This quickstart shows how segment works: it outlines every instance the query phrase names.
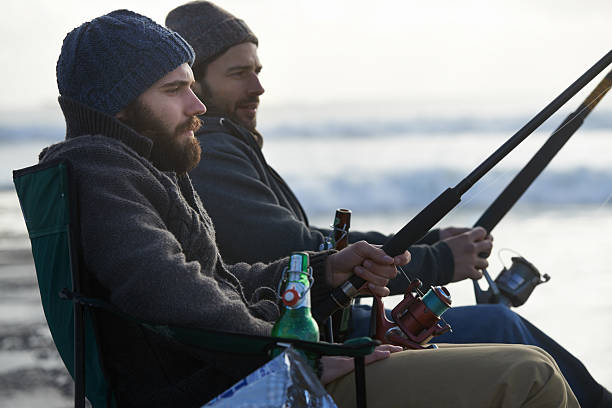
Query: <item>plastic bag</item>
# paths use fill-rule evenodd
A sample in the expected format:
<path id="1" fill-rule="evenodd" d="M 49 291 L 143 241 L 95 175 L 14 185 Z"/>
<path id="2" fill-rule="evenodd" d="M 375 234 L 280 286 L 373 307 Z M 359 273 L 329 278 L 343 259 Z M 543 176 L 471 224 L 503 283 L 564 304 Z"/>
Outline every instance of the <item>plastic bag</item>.
<path id="1" fill-rule="evenodd" d="M 264 408 L 269 407 L 298 408 L 307 407 L 328 408 L 337 407 L 313 371 L 299 352 L 290 347 L 279 355 L 255 371 L 203 406 L 207 408 L 247 408 Z"/>

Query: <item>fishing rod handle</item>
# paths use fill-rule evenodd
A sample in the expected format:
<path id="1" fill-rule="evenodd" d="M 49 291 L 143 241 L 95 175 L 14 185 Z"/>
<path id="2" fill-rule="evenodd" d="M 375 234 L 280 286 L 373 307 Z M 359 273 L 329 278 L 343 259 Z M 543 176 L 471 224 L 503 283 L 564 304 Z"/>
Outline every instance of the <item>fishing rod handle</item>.
<path id="1" fill-rule="evenodd" d="M 420 239 L 451 210 L 459 203 L 461 198 L 454 189 L 448 188 L 410 221 L 397 233 L 388 240 L 382 247 L 386 254 L 393 257 L 401 254 Z M 364 279 L 354 274 L 349 280 L 339 287 L 334 289 L 331 294 L 332 300 L 340 307 L 345 307 L 349 303 L 351 298 L 357 295 L 362 286 L 367 282 Z"/>

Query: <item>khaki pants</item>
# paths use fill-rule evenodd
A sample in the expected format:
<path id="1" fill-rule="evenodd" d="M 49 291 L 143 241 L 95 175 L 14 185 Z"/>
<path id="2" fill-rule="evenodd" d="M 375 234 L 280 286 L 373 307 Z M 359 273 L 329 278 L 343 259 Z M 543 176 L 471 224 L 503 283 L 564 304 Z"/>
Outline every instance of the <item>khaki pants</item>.
<path id="1" fill-rule="evenodd" d="M 579 407 L 577 400 L 552 357 L 541 349 L 534 346 L 498 344 L 479 344 L 457 345 L 444 344 L 438 349 L 412 350 L 395 353 L 388 358 L 366 366 L 367 408 L 418 407 L 467 407 L 471 408 L 508 407 Z M 327 389 L 340 408 L 356 406 L 354 382 L 354 372 L 327 385 Z"/>

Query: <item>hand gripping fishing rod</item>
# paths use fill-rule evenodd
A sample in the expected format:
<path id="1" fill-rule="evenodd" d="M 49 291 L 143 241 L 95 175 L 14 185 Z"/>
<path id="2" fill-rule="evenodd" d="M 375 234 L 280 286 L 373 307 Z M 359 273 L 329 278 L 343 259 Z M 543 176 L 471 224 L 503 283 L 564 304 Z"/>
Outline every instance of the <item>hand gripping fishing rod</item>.
<path id="1" fill-rule="evenodd" d="M 492 204 L 485 211 L 473 227 L 483 227 L 489 234 L 501 220 L 505 216 L 571 137 L 580 127 L 588 115 L 612 87 L 612 71 L 610 71 L 575 111 L 570 114 L 552 134 L 521 171 L 514 178 Z M 548 274 L 543 275 L 544 280 L 540 280 L 540 274 L 534 266 L 521 257 L 514 257 L 512 266 L 508 269 L 505 268 L 494 282 L 486 269 L 482 270 L 484 276 L 489 286 L 489 290 L 483 291 L 476 280 L 473 281 L 476 303 L 503 303 L 509 306 L 518 307 L 524 303 L 538 284 L 546 282 L 549 278 Z M 481 256 L 486 258 L 486 253 Z"/>
<path id="2" fill-rule="evenodd" d="M 612 51 L 610 51 L 596 63 L 532 119 L 522 128 L 465 178 L 454 187 L 447 189 L 429 204 L 383 245 L 382 249 L 390 256 L 396 256 L 418 241 L 423 236 L 459 203 L 462 195 L 545 121 L 612 62 Z M 331 295 L 320 304 L 320 313 L 330 313 L 349 304 L 351 298 L 357 295 L 361 287 L 365 284 L 365 280 L 354 274 L 347 282 L 332 291 Z"/>

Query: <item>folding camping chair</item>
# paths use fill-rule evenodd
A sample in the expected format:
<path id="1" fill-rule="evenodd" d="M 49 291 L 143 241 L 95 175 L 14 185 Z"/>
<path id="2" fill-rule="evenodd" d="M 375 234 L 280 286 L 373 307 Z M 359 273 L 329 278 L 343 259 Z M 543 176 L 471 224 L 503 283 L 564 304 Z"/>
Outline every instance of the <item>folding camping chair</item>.
<path id="1" fill-rule="evenodd" d="M 55 344 L 64 363 L 75 382 L 75 407 L 84 407 L 86 396 L 94 408 L 104 407 L 113 408 L 119 406 L 104 367 L 95 315 L 97 311 L 103 310 L 136 322 L 145 328 L 171 337 L 183 343 L 209 351 L 220 351 L 248 355 L 269 356 L 272 349 L 288 343 L 299 349 L 320 355 L 339 355 L 355 357 L 356 390 L 358 407 L 366 407 L 364 356 L 372 352 L 377 342 L 365 337 L 342 345 L 319 342 L 307 342 L 269 337 L 245 335 L 208 330 L 155 325 L 140 321 L 119 311 L 106 301 L 91 296 L 87 275 L 81 267 L 81 257 L 79 233 L 79 217 L 76 184 L 70 176 L 70 163 L 65 160 L 56 160 L 14 171 L 13 179 L 30 238 L 44 313 Z"/>

